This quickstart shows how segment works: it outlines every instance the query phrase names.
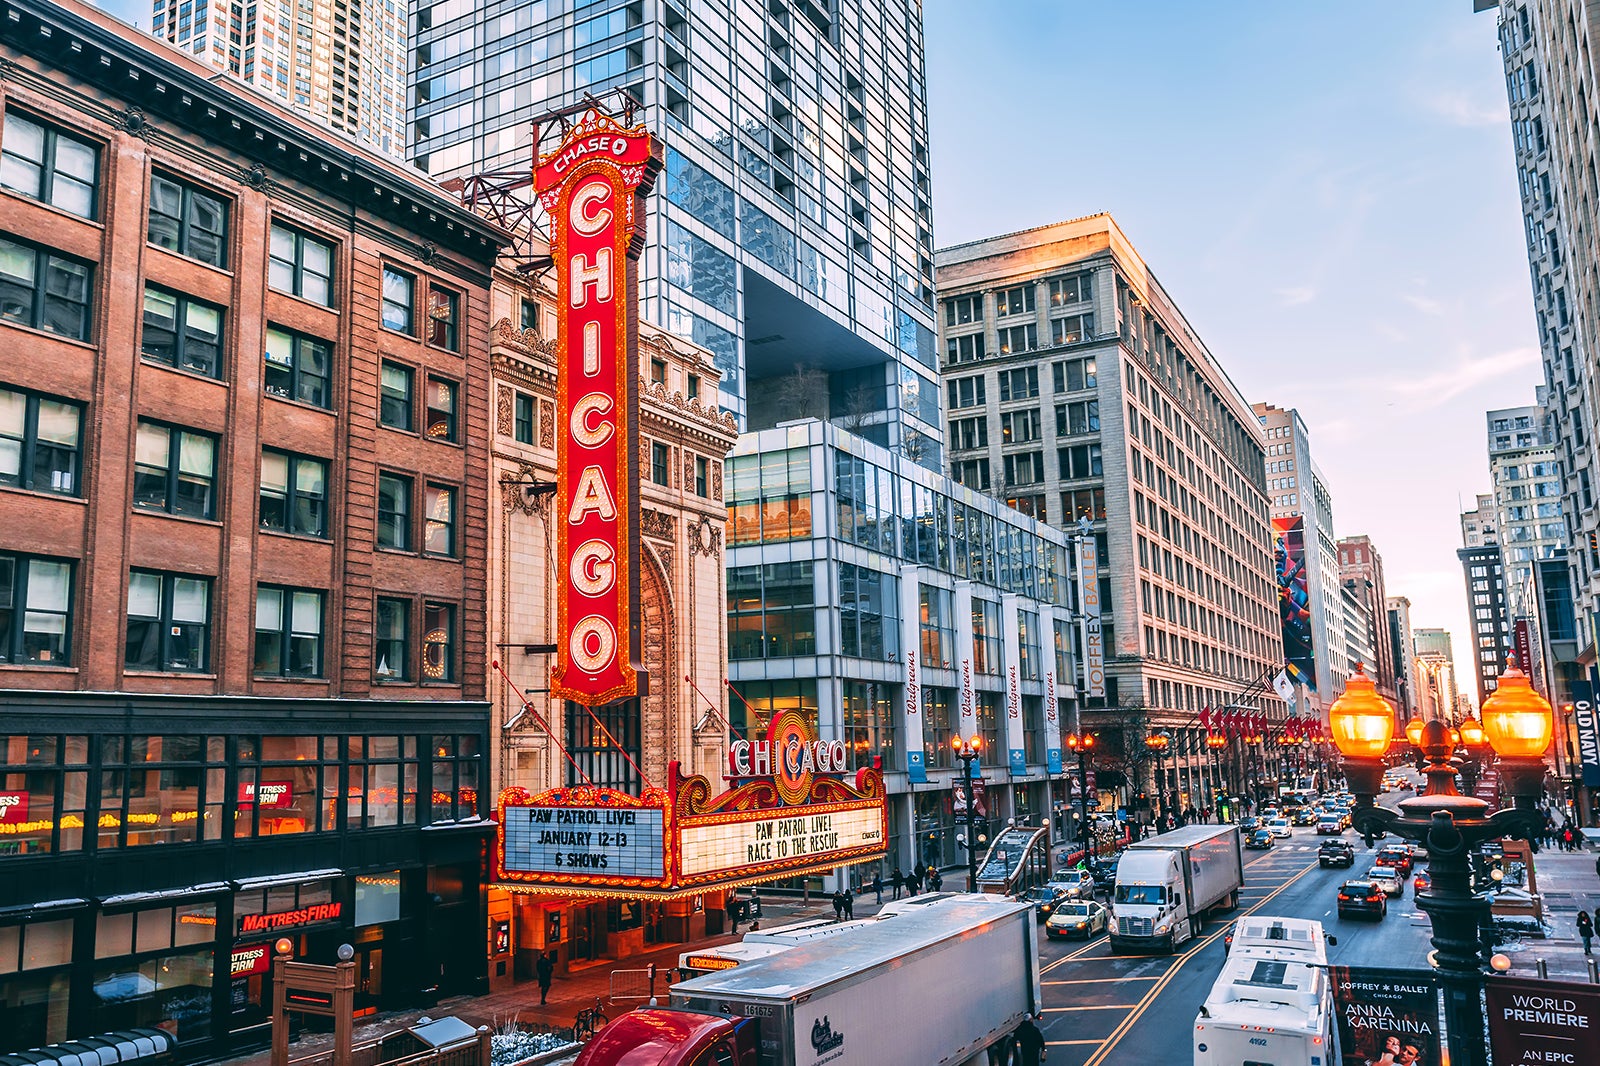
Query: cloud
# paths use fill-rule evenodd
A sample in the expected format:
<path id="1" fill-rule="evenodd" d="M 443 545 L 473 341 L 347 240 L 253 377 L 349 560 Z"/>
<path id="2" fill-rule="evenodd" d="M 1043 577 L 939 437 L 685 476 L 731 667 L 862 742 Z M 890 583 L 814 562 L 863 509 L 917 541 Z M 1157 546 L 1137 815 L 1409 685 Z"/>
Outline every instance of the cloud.
<path id="1" fill-rule="evenodd" d="M 1438 407 L 1481 385 L 1508 374 L 1539 364 L 1539 350 L 1534 347 L 1518 347 L 1484 356 L 1466 358 L 1455 366 L 1423 376 L 1382 383 L 1383 387 L 1395 394 L 1420 401 L 1419 410 Z"/>
<path id="2" fill-rule="evenodd" d="M 1287 307 L 1300 306 L 1311 302 L 1317 296 L 1317 289 L 1313 286 L 1305 285 L 1274 290 L 1281 305 Z"/>
<path id="3" fill-rule="evenodd" d="M 1462 89 L 1436 88 L 1422 93 L 1419 102 L 1423 110 L 1443 120 L 1448 124 L 1460 127 L 1479 127 L 1503 125 L 1509 121 L 1508 111 L 1503 99 L 1486 101 Z"/>
<path id="4" fill-rule="evenodd" d="M 1444 314 L 1445 306 L 1441 302 L 1418 294 L 1401 294 L 1401 300 L 1424 314 L 1432 316 L 1438 316 Z"/>

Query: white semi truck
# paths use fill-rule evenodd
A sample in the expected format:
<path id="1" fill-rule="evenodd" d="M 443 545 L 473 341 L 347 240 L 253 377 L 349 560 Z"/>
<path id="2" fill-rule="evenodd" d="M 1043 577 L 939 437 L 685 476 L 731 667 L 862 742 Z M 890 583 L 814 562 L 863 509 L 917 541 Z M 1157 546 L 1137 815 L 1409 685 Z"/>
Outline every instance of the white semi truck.
<path id="1" fill-rule="evenodd" d="M 987 1049 L 1010 1038 L 1024 1018 L 1041 1010 L 1038 946 L 1032 906 L 991 895 L 958 895 L 869 922 L 841 934 L 803 943 L 671 986 L 669 1007 L 645 1007 L 614 1018 L 585 1047 L 575 1066 L 615 1066 L 647 1062 L 660 1066 L 850 1066 L 954 1066 L 985 1062 Z"/>
<path id="2" fill-rule="evenodd" d="M 1222 971 L 1200 1009 L 1194 1028 L 1194 1066 L 1236 1066 L 1240 1063 L 1271 1063 L 1275 1066 L 1333 1066 L 1339 1062 L 1327 970 L 1326 944 L 1337 944 L 1316 920 L 1255 916 L 1238 921 L 1231 949 Z"/>
<path id="3" fill-rule="evenodd" d="M 1113 902 L 1113 922 L 1110 928 L 1110 945 L 1113 952 L 1153 949 L 1169 953 L 1179 945 L 1202 932 L 1205 916 L 1213 910 L 1230 910 L 1236 906 L 1243 883 L 1243 863 L 1237 826 L 1193 825 L 1143 840 L 1126 849 L 1118 863 Z"/>

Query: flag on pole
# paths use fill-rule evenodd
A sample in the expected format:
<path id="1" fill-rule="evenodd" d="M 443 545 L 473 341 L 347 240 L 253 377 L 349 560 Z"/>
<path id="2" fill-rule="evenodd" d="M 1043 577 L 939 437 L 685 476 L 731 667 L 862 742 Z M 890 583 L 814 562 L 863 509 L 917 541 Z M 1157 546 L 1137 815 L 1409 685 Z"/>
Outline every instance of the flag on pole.
<path id="1" fill-rule="evenodd" d="M 1278 696 L 1287 704 L 1293 704 L 1295 691 L 1295 685 L 1289 678 L 1286 671 L 1280 670 L 1274 679 L 1273 684 Z"/>
<path id="2" fill-rule="evenodd" d="M 1205 705 L 1200 713 L 1199 720 L 1203 730 L 1209 733 L 1211 730 L 1211 718 L 1209 705 Z"/>

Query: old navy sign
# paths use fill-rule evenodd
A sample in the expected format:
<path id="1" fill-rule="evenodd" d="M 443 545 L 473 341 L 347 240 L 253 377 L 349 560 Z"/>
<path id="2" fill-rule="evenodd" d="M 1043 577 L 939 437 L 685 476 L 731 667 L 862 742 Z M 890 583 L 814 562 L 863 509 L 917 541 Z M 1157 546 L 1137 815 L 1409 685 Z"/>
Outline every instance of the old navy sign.
<path id="1" fill-rule="evenodd" d="M 1595 706 L 1591 701 L 1581 700 L 1573 704 L 1576 732 L 1584 785 L 1591 788 L 1600 787 L 1600 725 Z"/>
<path id="2" fill-rule="evenodd" d="M 639 695 L 638 598 L 639 475 L 637 262 L 644 241 L 644 200 L 662 163 L 658 145 L 643 127 L 625 128 L 592 109 L 536 167 L 535 184 L 549 220 L 557 282 L 558 433 L 557 438 L 557 561 L 559 570 L 557 662 L 551 674 L 551 696 L 596 706 Z"/>

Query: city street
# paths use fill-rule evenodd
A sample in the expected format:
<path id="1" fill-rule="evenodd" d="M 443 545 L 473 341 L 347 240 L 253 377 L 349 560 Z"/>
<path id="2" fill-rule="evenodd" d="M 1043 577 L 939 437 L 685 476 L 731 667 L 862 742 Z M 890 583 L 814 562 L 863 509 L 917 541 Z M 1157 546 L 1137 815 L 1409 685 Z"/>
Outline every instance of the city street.
<path id="1" fill-rule="evenodd" d="M 1358 919 L 1340 920 L 1334 913 L 1337 884 L 1365 871 L 1364 860 L 1371 855 L 1356 840 L 1357 862 L 1350 870 L 1317 867 L 1318 840 L 1311 828 L 1301 828 L 1267 852 L 1245 852 L 1245 885 L 1238 913 L 1208 926 L 1204 935 L 1171 956 L 1112 956 L 1105 935 L 1088 943 L 1046 942 L 1042 946 L 1043 991 L 1046 1018 L 1043 1027 L 1053 1065 L 1094 1066 L 1103 1063 L 1187 1061 L 1194 1018 L 1223 963 L 1223 935 L 1235 919 L 1252 913 L 1318 919 L 1340 942 L 1329 949 L 1329 961 L 1336 964 L 1427 968 L 1428 922 L 1416 909 L 1409 883 L 1403 896 L 1392 901 L 1388 916 L 1381 922 Z M 1380 802 L 1389 804 L 1400 797 L 1387 795 Z"/>

